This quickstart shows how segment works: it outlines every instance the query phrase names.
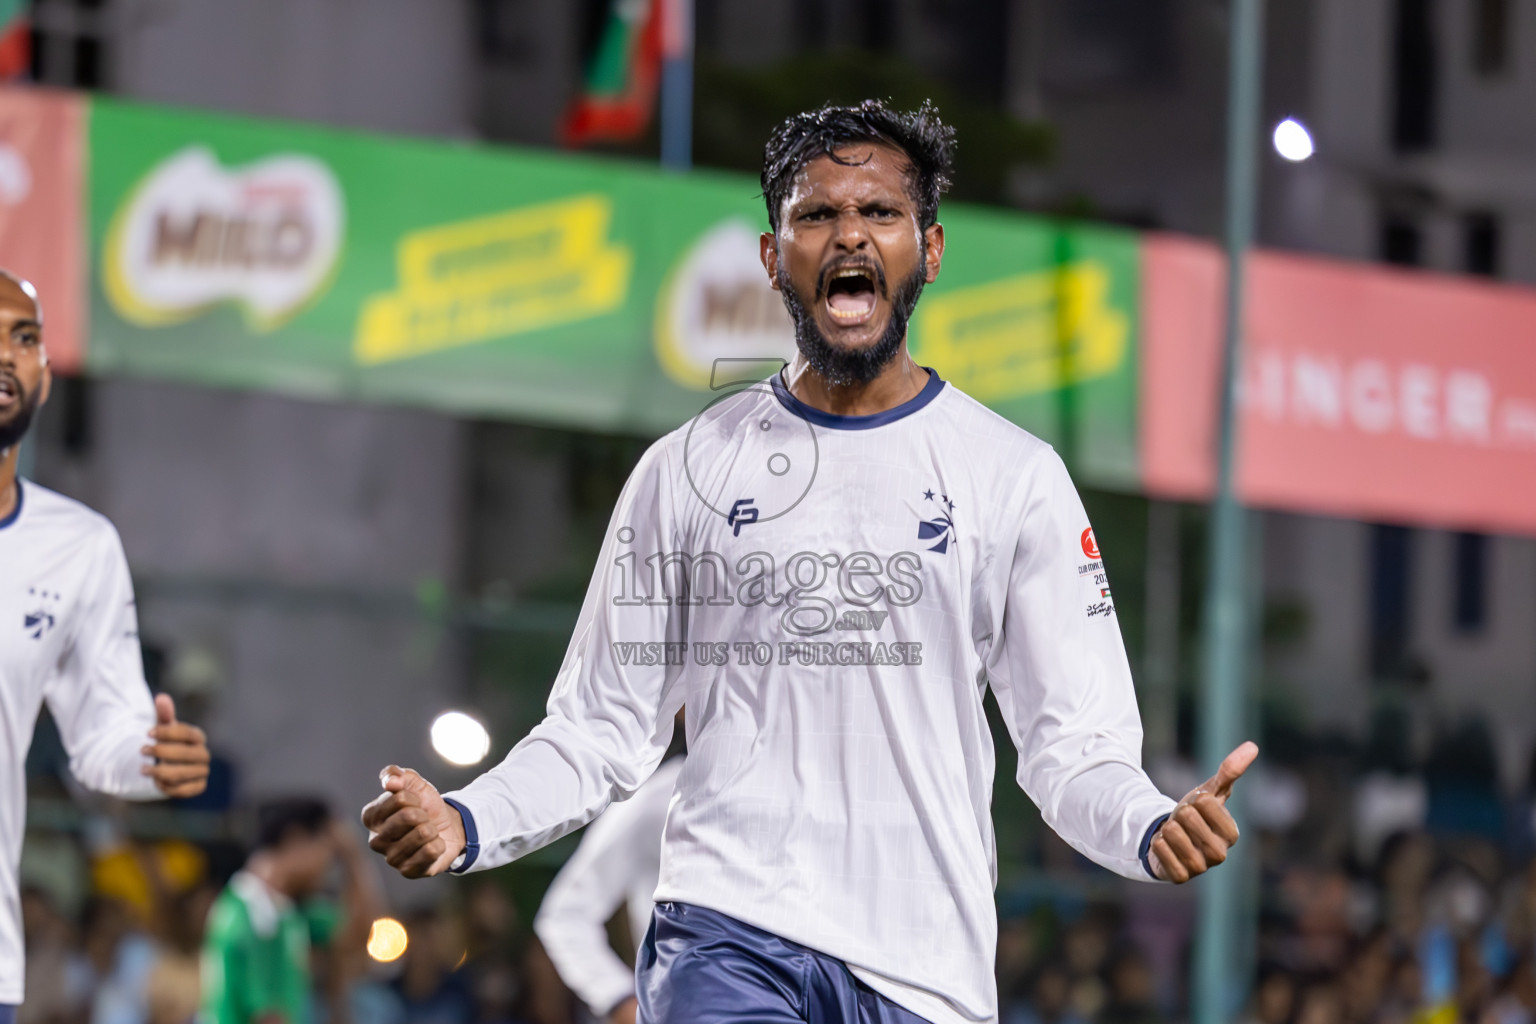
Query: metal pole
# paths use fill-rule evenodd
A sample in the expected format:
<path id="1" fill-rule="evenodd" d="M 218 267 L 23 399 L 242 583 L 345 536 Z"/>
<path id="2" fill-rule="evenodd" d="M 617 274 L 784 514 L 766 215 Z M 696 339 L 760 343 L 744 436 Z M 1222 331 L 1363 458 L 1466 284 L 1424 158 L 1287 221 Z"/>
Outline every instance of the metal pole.
<path id="1" fill-rule="evenodd" d="M 1175 754 L 1176 746 L 1181 590 L 1180 567 L 1180 507 L 1172 501 L 1148 500 L 1145 600 L 1145 651 L 1141 705 L 1144 734 L 1144 759 L 1152 766 Z"/>
<path id="2" fill-rule="evenodd" d="M 1245 698 L 1249 635 L 1246 627 L 1250 564 L 1245 536 L 1245 515 L 1234 494 L 1234 458 L 1236 447 L 1235 397 L 1240 368 L 1244 256 L 1252 241 L 1256 202 L 1263 24 L 1263 0 L 1231 0 L 1226 217 L 1227 284 L 1216 491 L 1212 506 L 1205 615 L 1204 666 L 1206 674 L 1199 747 L 1202 771 L 1210 770 L 1242 740 L 1250 723 Z M 1251 841 L 1235 848 L 1236 857 L 1201 880 L 1194 969 L 1192 1018 L 1195 1024 L 1227 1024 L 1238 1014 L 1249 983 L 1241 966 L 1243 861 L 1252 856 Z"/>
<path id="3" fill-rule="evenodd" d="M 660 105 L 661 164 L 669 170 L 687 172 L 691 167 L 693 85 L 693 0 L 669 0 L 664 6 L 668 13 L 662 70 Z"/>

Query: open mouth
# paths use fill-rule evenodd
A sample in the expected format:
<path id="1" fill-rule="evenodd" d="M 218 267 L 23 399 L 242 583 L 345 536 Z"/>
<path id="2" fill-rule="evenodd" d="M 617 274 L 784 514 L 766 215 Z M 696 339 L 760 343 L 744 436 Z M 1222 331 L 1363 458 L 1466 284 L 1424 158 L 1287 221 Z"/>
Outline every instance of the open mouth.
<path id="1" fill-rule="evenodd" d="M 18 382 L 10 378 L 0 377 L 0 411 L 9 408 L 19 403 L 21 395 L 21 390 Z"/>
<path id="2" fill-rule="evenodd" d="M 867 322 L 873 317 L 878 295 L 874 270 L 867 267 L 847 267 L 834 272 L 827 282 L 825 296 L 826 307 L 834 323 L 843 326 L 856 326 Z"/>

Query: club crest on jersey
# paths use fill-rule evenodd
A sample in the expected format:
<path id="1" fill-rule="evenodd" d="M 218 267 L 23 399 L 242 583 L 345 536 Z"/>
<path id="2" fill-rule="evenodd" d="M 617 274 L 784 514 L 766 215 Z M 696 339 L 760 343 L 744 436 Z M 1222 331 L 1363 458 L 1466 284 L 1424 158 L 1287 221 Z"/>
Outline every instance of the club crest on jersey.
<path id="1" fill-rule="evenodd" d="M 733 536 L 739 537 L 742 526 L 757 522 L 759 517 L 759 510 L 753 506 L 753 498 L 744 498 L 735 502 L 727 516 L 727 523 L 733 527 Z"/>
<path id="2" fill-rule="evenodd" d="M 938 515 L 931 519 L 919 518 L 917 538 L 921 541 L 935 541 L 927 550 L 942 554 L 946 552 L 953 532 L 953 523 L 950 516 L 955 506 L 947 494 L 938 494 L 930 489 L 924 491 L 923 499 L 927 502 L 935 502 L 938 506 Z"/>
<path id="3" fill-rule="evenodd" d="M 24 613 L 23 628 L 25 634 L 32 639 L 39 640 L 53 628 L 56 620 L 53 613 L 57 606 L 60 594 L 36 588 L 29 588 L 28 595 L 29 603 L 33 605 L 33 610 Z"/>

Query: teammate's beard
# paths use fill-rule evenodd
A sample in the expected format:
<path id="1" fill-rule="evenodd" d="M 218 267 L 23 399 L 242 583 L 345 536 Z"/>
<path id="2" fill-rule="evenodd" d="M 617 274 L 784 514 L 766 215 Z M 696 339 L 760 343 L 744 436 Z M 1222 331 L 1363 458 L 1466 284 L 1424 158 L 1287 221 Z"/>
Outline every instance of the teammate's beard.
<path id="1" fill-rule="evenodd" d="M 778 278 L 784 302 L 794 322 L 797 346 L 810 369 L 832 386 L 845 386 L 865 384 L 875 379 L 899 352 L 911 316 L 925 283 L 926 271 L 926 239 L 924 239 L 922 257 L 912 274 L 900 283 L 891 301 L 892 309 L 887 327 L 875 344 L 859 348 L 841 348 L 833 345 L 820 331 L 807 304 L 802 300 L 788 276 L 784 260 L 779 262 Z M 883 292 L 887 286 L 883 272 L 875 268 L 878 285 Z M 825 274 L 812 301 L 820 301 L 825 284 Z"/>
<path id="2" fill-rule="evenodd" d="M 38 393 L 28 396 L 19 383 L 12 378 L 12 383 L 20 400 L 15 411 L 9 420 L 0 421 L 0 454 L 4 453 L 20 441 L 27 432 L 35 415 L 38 405 Z"/>

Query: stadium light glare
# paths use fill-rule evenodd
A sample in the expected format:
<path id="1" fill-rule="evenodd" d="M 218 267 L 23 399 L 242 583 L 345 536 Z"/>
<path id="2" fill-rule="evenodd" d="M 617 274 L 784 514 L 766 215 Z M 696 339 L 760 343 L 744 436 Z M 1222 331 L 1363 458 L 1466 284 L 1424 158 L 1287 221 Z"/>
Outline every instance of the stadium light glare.
<path id="1" fill-rule="evenodd" d="M 1273 133 L 1273 145 L 1278 154 L 1287 160 L 1294 162 L 1304 161 L 1313 155 L 1315 151 L 1313 140 L 1307 128 L 1294 118 L 1287 118 L 1276 126 Z"/>
<path id="2" fill-rule="evenodd" d="M 408 948 L 408 935 L 406 929 L 398 920 L 386 916 L 373 921 L 366 944 L 366 949 L 370 957 L 379 963 L 389 963 L 399 958 Z"/>
<path id="3" fill-rule="evenodd" d="M 438 716 L 432 724 L 430 734 L 433 748 L 445 761 L 458 766 L 471 766 L 479 763 L 489 751 L 490 737 L 484 725 L 474 717 L 461 711 L 446 711 Z"/>

